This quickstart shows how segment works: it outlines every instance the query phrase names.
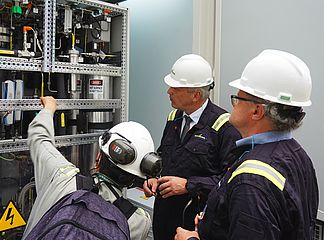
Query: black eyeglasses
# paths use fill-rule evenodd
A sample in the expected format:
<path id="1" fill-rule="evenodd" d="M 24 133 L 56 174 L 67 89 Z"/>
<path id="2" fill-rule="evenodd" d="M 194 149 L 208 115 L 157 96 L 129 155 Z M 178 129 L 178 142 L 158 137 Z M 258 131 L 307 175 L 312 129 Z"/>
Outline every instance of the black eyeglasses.
<path id="1" fill-rule="evenodd" d="M 238 104 L 239 100 L 251 102 L 258 104 L 264 104 L 266 103 L 255 100 L 246 98 L 240 97 L 236 95 L 231 95 L 231 102 L 232 106 L 234 106 Z"/>

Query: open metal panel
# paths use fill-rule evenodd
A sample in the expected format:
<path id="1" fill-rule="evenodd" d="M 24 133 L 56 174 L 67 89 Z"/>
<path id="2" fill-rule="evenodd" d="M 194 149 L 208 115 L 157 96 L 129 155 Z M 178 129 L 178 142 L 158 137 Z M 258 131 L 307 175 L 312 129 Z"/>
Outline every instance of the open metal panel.
<path id="1" fill-rule="evenodd" d="M 0 75 L 2 91 L 0 102 L 0 209 L 4 208 L 9 200 L 13 200 L 21 211 L 23 216 L 27 219 L 34 200 L 36 196 L 33 181 L 33 166 L 29 155 L 27 143 L 27 134 L 28 124 L 42 107 L 38 97 L 52 95 L 57 99 L 57 111 L 54 117 L 55 131 L 55 144 L 63 154 L 73 163 L 79 167 L 82 173 L 88 174 L 94 163 L 97 150 L 98 137 L 107 129 L 120 122 L 128 120 L 128 68 L 129 22 L 127 9 L 104 1 L 76 0 L 14 0 L 5 0 L 0 2 Z M 3 238 L 10 239 L 20 239 L 24 228 L 18 228 L 11 231 L 1 233 Z"/>

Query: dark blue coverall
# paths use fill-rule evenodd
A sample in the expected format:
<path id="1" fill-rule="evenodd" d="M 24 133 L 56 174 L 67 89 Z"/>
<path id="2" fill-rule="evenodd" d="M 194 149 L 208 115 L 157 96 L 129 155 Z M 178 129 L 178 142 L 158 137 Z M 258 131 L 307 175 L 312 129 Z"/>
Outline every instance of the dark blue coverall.
<path id="1" fill-rule="evenodd" d="M 188 194 L 174 196 L 164 199 L 156 197 L 154 207 L 153 226 L 154 240 L 165 240 L 174 239 L 176 227 L 183 226 L 189 229 L 194 229 L 194 218 L 197 213 L 203 209 L 209 192 L 215 186 L 231 164 L 235 160 L 234 156 L 228 156 L 228 154 L 235 146 L 236 140 L 240 139 L 240 135 L 236 129 L 228 122 L 228 115 L 225 110 L 215 105 L 209 101 L 197 124 L 192 127 L 186 135 L 182 143 L 180 141 L 180 135 L 183 112 L 175 110 L 170 113 L 168 119 L 162 138 L 160 147 L 158 149 L 162 157 L 162 166 L 163 164 L 162 176 L 176 176 L 188 179 L 187 188 Z M 194 200 L 184 212 L 184 208 L 191 198 Z"/>
<path id="2" fill-rule="evenodd" d="M 318 187 L 314 168 L 310 158 L 298 143 L 293 138 L 280 139 L 280 133 L 276 137 L 260 144 L 257 138 L 252 141 L 253 147 L 250 142 L 235 149 L 236 155 L 241 157 L 226 174 L 218 186 L 211 191 L 207 202 L 207 207 L 203 218 L 198 227 L 200 239 L 235 240 L 307 240 L 313 239 L 319 199 Z"/>

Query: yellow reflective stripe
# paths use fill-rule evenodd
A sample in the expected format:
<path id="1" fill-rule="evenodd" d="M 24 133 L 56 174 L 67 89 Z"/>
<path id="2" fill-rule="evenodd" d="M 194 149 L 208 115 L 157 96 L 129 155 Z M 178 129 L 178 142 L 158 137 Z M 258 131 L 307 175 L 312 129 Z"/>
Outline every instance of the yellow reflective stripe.
<path id="1" fill-rule="evenodd" d="M 176 109 L 172 111 L 171 111 L 168 116 L 168 121 L 172 121 L 176 118 L 175 117 L 177 110 Z"/>
<path id="2" fill-rule="evenodd" d="M 144 216 L 148 215 L 146 213 L 142 208 L 138 207 L 137 209 L 139 210 L 137 212 L 142 215 Z"/>
<path id="3" fill-rule="evenodd" d="M 217 131 L 229 120 L 230 115 L 229 113 L 225 113 L 221 115 L 217 118 L 217 119 L 212 126 L 213 129 Z"/>
<path id="4" fill-rule="evenodd" d="M 265 163 L 257 160 L 245 160 L 232 174 L 232 175 L 228 181 L 228 183 L 230 183 L 234 177 L 238 175 L 243 173 L 247 173 L 254 174 L 262 176 L 266 178 L 270 181 L 282 191 L 283 191 L 286 179 L 284 178 L 282 174 L 268 164 Z"/>
<path id="5" fill-rule="evenodd" d="M 62 173 L 67 176 L 74 176 L 76 174 L 80 172 L 80 170 L 74 166 L 70 165 L 69 166 L 65 166 L 58 169 L 62 172 L 60 173 Z"/>

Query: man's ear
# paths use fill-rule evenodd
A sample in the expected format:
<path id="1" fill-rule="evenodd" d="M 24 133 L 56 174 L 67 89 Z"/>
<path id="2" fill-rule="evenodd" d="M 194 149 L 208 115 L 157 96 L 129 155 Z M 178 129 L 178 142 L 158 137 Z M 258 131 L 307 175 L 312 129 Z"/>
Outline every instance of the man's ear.
<path id="1" fill-rule="evenodd" d="M 202 96 L 202 94 L 201 90 L 198 90 L 193 93 L 194 94 L 193 101 L 196 102 L 200 101 Z"/>
<path id="2" fill-rule="evenodd" d="M 265 115 L 265 107 L 261 104 L 255 104 L 255 105 L 252 117 L 253 120 L 258 120 L 262 119 Z"/>

